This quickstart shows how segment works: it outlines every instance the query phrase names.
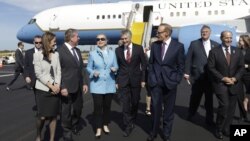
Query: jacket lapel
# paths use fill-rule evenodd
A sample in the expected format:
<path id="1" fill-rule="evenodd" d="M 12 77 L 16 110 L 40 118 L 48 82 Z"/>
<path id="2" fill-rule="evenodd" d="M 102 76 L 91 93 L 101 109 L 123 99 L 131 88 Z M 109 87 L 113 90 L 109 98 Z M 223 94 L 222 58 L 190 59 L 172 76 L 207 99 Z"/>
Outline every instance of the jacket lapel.
<path id="1" fill-rule="evenodd" d="M 75 60 L 73 55 L 65 44 L 64 45 L 64 49 L 63 47 L 65 54 L 66 52 L 66 56 L 69 56 L 71 58 L 72 62 L 74 62 L 77 66 L 77 62 Z M 79 57 L 79 59 L 80 59 L 80 58 Z"/>
<path id="2" fill-rule="evenodd" d="M 203 44 L 202 39 L 199 40 L 199 42 L 200 40 L 199 45 L 201 48 L 203 54 L 207 57 L 208 57 L 205 50 L 205 46 Z M 210 44 L 211 46 L 211 41 Z"/>

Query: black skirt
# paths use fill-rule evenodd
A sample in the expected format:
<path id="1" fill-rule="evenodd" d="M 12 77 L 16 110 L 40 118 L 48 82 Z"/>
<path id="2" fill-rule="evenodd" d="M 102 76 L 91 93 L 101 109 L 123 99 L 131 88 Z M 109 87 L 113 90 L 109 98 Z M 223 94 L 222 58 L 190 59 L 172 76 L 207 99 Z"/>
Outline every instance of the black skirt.
<path id="1" fill-rule="evenodd" d="M 59 95 L 53 95 L 49 92 L 44 91 L 36 89 L 35 91 L 36 93 L 37 106 L 38 112 L 38 116 L 41 117 L 55 117 L 59 114 L 60 106 L 60 102 Z"/>

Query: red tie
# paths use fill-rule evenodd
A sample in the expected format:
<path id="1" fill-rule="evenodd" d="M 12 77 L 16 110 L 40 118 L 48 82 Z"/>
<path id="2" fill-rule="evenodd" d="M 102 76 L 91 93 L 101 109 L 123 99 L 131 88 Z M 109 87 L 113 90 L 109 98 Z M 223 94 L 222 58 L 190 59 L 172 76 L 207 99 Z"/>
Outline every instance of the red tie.
<path id="1" fill-rule="evenodd" d="M 127 47 L 126 59 L 127 63 L 130 63 L 131 59 L 131 56 L 130 49 L 131 48 Z"/>
<path id="2" fill-rule="evenodd" d="M 228 48 L 227 47 L 225 48 L 226 54 L 226 59 L 229 66 L 230 63 L 230 54 Z"/>

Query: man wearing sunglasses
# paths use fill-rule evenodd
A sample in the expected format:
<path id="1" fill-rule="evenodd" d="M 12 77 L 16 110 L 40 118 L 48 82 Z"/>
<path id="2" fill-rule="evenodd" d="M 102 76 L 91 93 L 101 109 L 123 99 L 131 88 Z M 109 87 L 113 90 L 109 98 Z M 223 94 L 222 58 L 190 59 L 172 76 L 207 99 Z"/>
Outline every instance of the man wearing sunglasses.
<path id="1" fill-rule="evenodd" d="M 40 35 L 36 35 L 34 38 L 33 44 L 34 42 L 34 48 L 32 48 L 26 51 L 25 55 L 24 66 L 24 74 L 25 80 L 27 84 L 27 88 L 29 89 L 33 89 L 35 85 L 36 78 L 34 68 L 33 59 L 33 55 L 36 51 L 37 52 L 41 51 L 42 47 L 42 39 Z"/>
<path id="2" fill-rule="evenodd" d="M 21 75 L 23 73 L 24 63 L 24 57 L 23 52 L 24 46 L 23 42 L 18 42 L 18 47 L 15 52 L 15 60 L 16 58 L 15 66 L 15 70 L 14 77 L 10 82 L 9 84 L 8 82 L 6 89 L 7 91 L 11 90 L 10 86 L 16 81 L 20 74 Z"/>

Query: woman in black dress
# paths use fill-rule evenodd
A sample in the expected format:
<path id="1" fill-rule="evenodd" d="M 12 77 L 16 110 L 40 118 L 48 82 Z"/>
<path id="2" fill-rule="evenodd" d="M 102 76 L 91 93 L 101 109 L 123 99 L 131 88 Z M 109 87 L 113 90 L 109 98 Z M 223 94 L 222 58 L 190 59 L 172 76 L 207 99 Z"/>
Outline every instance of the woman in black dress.
<path id="1" fill-rule="evenodd" d="M 242 93 L 238 95 L 238 102 L 240 113 L 240 117 L 239 121 L 248 121 L 247 115 L 247 111 L 248 111 L 246 104 L 247 106 L 248 101 L 247 94 L 249 97 L 250 93 L 250 37 L 247 35 L 241 35 L 239 39 L 238 46 L 241 49 L 244 56 L 245 69 L 245 73 L 242 78 L 242 80 L 245 86 L 246 92 L 244 93 L 243 91 Z"/>
<path id="2" fill-rule="evenodd" d="M 56 35 L 50 32 L 46 32 L 42 37 L 43 51 L 41 52 L 36 52 L 34 55 L 34 64 L 35 72 L 37 79 L 35 86 L 35 90 L 37 98 L 37 106 L 38 110 L 37 125 L 37 134 L 36 141 L 41 141 L 41 131 L 43 127 L 45 120 L 49 120 L 50 137 L 50 141 L 54 141 L 55 132 L 57 119 L 57 115 L 59 114 L 60 103 L 59 102 L 59 97 L 58 95 L 60 90 L 61 74 L 61 69 L 60 65 L 59 56 L 57 52 L 54 52 L 54 48 L 56 44 Z"/>

